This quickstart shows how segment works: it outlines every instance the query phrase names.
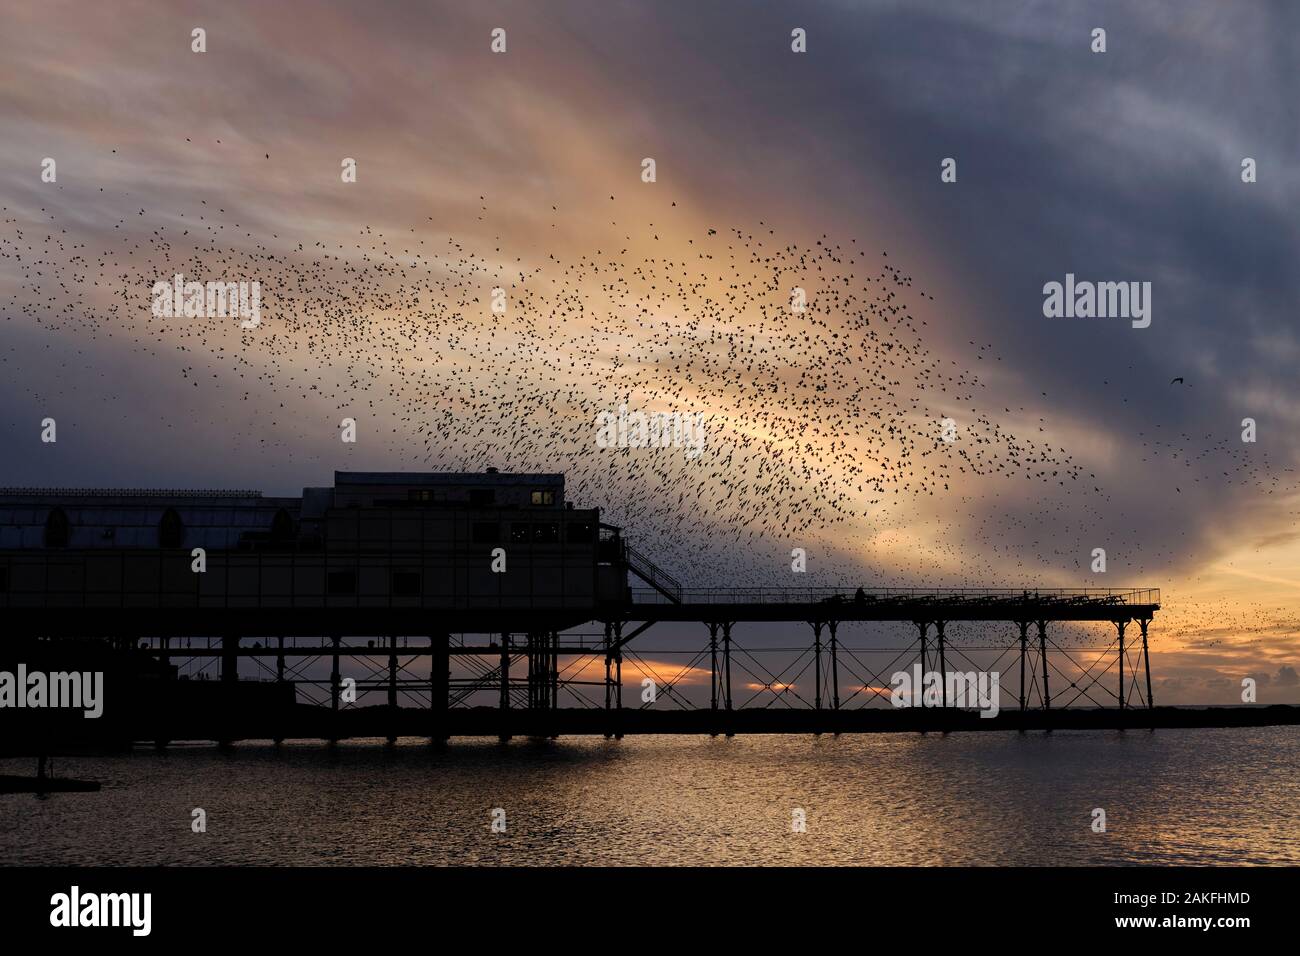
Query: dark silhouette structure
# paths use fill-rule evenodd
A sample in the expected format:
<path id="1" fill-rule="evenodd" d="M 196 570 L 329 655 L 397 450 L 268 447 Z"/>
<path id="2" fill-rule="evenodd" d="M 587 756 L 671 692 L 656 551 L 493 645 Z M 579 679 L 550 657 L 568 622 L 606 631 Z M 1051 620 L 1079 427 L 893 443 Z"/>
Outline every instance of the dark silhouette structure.
<path id="1" fill-rule="evenodd" d="M 0 489 L 0 609 L 12 639 L 51 641 L 98 638 L 133 660 L 149 659 L 154 717 L 147 734 L 162 742 L 195 732 L 222 740 L 242 736 L 345 735 L 339 712 L 352 706 L 351 692 L 385 691 L 388 703 L 362 729 L 385 725 L 388 737 L 412 726 L 398 699 L 428 700 L 422 731 L 438 739 L 465 725 L 448 712 L 486 689 L 496 694 L 497 712 L 478 723 L 507 737 L 515 725 L 551 732 L 560 726 L 561 689 L 588 685 L 562 663 L 593 654 L 604 660 L 604 733 L 619 736 L 627 725 L 621 668 L 629 643 L 658 622 L 699 622 L 707 627 L 713 732 L 731 731 L 734 627 L 743 622 L 805 621 L 813 630 L 814 691 L 808 708 L 832 726 L 842 707 L 838 626 L 849 621 L 900 621 L 914 625 L 917 639 L 906 665 L 946 673 L 949 649 L 944 627 L 952 621 L 1005 621 L 1018 628 L 1019 712 L 1060 707 L 1100 687 L 1120 707 L 1153 707 L 1147 629 L 1160 604 L 1157 590 L 687 589 L 600 520 L 600 510 L 576 508 L 565 499 L 563 475 L 483 473 L 336 473 L 333 487 L 305 488 L 301 497 L 271 498 L 252 491 Z M 1116 629 L 1115 657 L 1106 671 L 1052 686 L 1049 625 L 1071 621 L 1110 621 Z M 320 657 L 332 663 L 327 698 L 305 718 L 293 690 L 316 686 L 297 671 Z M 220 682 L 178 681 L 170 661 L 219 657 Z M 272 677 L 263 693 L 239 681 L 239 659 L 252 659 Z M 339 664 L 346 656 L 384 662 L 350 688 Z M 602 627 L 595 641 L 561 634 L 593 621 Z M 140 711 L 124 734 L 140 739 Z M 1113 690 L 1099 680 L 1114 665 Z M 451 677 L 454 657 L 469 676 Z M 658 692 L 674 695 L 671 681 Z"/>

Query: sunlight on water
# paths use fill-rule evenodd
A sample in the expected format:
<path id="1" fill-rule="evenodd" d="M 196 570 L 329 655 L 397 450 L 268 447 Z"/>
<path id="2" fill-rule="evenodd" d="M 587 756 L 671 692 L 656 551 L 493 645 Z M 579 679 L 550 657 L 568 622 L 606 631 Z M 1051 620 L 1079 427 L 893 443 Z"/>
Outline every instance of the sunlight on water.
<path id="1" fill-rule="evenodd" d="M 457 740 L 440 752 L 421 740 L 349 742 L 339 746 L 246 744 L 227 752 L 199 746 L 57 762 L 58 775 L 102 780 L 99 794 L 0 795 L 0 848 L 7 862 L 33 864 L 614 864 L 876 864 L 880 865 L 1300 863 L 1299 730 L 1277 729 L 891 735 L 710 737 L 572 738 L 551 742 Z M 209 832 L 191 833 L 191 810 L 205 808 Z M 489 832 L 493 807 L 505 808 L 507 833 Z M 0 773 L 32 773 L 32 761 L 5 760 Z M 1092 809 L 1105 808 L 1108 833 L 1091 832 Z M 807 833 L 790 832 L 793 809 L 806 811 Z"/>

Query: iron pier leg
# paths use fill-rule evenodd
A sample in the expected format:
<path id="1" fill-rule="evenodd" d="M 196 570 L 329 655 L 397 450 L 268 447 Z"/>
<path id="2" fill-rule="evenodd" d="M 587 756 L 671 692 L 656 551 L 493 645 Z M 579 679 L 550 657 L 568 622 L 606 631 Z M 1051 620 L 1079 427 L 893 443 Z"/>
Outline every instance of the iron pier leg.
<path id="1" fill-rule="evenodd" d="M 822 622 L 813 622 L 814 634 L 814 643 L 815 687 L 814 709 L 820 712 L 822 695 L 821 678 L 821 656 L 822 650 L 821 635 L 823 626 Z"/>
<path id="2" fill-rule="evenodd" d="M 838 712 L 840 705 L 837 654 L 837 633 L 838 621 L 829 621 L 830 641 L 832 709 Z"/>
<path id="3" fill-rule="evenodd" d="M 623 721 L 622 680 L 621 671 L 622 659 L 621 642 L 622 622 L 614 622 L 614 633 L 616 645 L 615 657 L 616 681 L 615 685 L 616 705 L 614 725 L 615 733 L 615 739 L 623 739 Z"/>
<path id="4" fill-rule="evenodd" d="M 610 648 L 612 644 L 611 631 L 612 633 L 612 623 L 606 622 L 604 626 L 605 668 L 605 709 L 608 711 L 611 707 L 611 661 Z"/>
<path id="5" fill-rule="evenodd" d="M 1147 705 L 1148 709 L 1153 709 L 1154 705 L 1153 701 L 1150 672 L 1148 644 L 1148 626 L 1151 619 L 1141 619 L 1139 622 L 1141 632 L 1143 656 L 1145 668 L 1146 685 L 1147 693 Z"/>
<path id="6" fill-rule="evenodd" d="M 1042 662 L 1043 694 L 1043 710 L 1050 710 L 1051 700 L 1048 676 L 1048 663 L 1046 642 L 1047 629 L 1045 620 L 1036 621 L 1040 644 L 1040 654 Z"/>
<path id="7" fill-rule="evenodd" d="M 501 637 L 500 662 L 500 683 L 499 716 L 501 723 L 499 730 L 499 741 L 504 742 L 511 740 L 506 724 L 510 707 L 509 685 L 510 677 L 510 642 L 511 636 L 509 632 L 502 632 Z"/>
<path id="8" fill-rule="evenodd" d="M 921 665 L 921 683 L 919 687 L 914 689 L 914 694 L 918 695 L 920 703 L 914 706 L 925 707 L 925 688 L 927 665 L 927 646 L 928 622 L 919 621 L 915 623 L 919 632 L 920 659 Z"/>
<path id="9" fill-rule="evenodd" d="M 448 722 L 450 663 L 449 647 L 451 637 L 446 633 L 430 634 L 430 647 L 433 652 L 430 656 L 430 684 L 432 728 L 431 743 L 440 744 L 449 739 Z"/>
<path id="10" fill-rule="evenodd" d="M 533 659 L 529 667 L 536 666 L 533 691 L 534 707 L 540 711 L 549 709 L 550 693 L 550 641 L 549 632 L 541 631 L 530 635 L 530 643 L 534 648 Z"/>
<path id="11" fill-rule="evenodd" d="M 499 674 L 499 710 L 503 712 L 509 710 L 509 662 L 510 634 L 504 632 L 500 635 Z"/>
<path id="12" fill-rule="evenodd" d="M 552 739 L 559 739 L 559 699 L 560 671 L 559 662 L 560 636 L 558 631 L 551 631 L 551 685 Z"/>
<path id="13" fill-rule="evenodd" d="M 1019 712 L 1024 715 L 1026 708 L 1026 670 L 1028 621 L 1017 621 L 1020 632 L 1020 670 L 1019 693 Z"/>
<path id="14" fill-rule="evenodd" d="M 387 696 L 389 731 L 387 739 L 390 744 L 396 742 L 398 713 L 397 698 L 397 683 L 398 661 L 396 653 L 397 645 L 395 635 L 390 635 L 389 642 L 390 654 L 388 660 L 388 685 Z"/>
<path id="15" fill-rule="evenodd" d="M 549 709 L 554 710 L 558 707 L 557 692 L 558 668 L 558 634 L 553 631 L 547 634 L 548 659 L 547 672 L 547 686 L 546 691 Z"/>
<path id="16" fill-rule="evenodd" d="M 525 709 L 530 712 L 537 708 L 537 654 L 535 644 L 536 633 L 531 631 L 526 634 L 525 654 L 526 660 L 526 702 Z"/>
<path id="17" fill-rule="evenodd" d="M 239 636 L 227 635 L 222 638 L 222 658 L 221 681 L 229 683 L 238 681 L 238 658 L 237 653 L 240 641 Z"/>
<path id="18" fill-rule="evenodd" d="M 718 623 L 709 623 L 711 668 L 711 710 L 716 712 L 718 708 L 718 689 L 719 685 L 717 661 L 717 639 Z"/>
<path id="19" fill-rule="evenodd" d="M 716 737 L 717 731 L 718 692 L 719 684 L 717 652 L 717 638 L 718 624 L 711 621 L 708 625 L 710 640 L 711 709 L 712 719 L 710 736 Z"/>
<path id="20" fill-rule="evenodd" d="M 1118 664 L 1119 708 L 1122 712 L 1125 708 L 1124 669 L 1124 635 L 1128 621 L 1115 621 L 1118 633 Z"/>
<path id="21" fill-rule="evenodd" d="M 160 650 L 159 659 L 162 664 L 165 671 L 169 671 L 170 659 L 169 649 L 170 638 L 164 634 L 160 639 Z M 155 745 L 156 749 L 165 749 L 168 743 L 168 739 L 161 737 L 155 738 Z"/>
<path id="22" fill-rule="evenodd" d="M 731 656 L 730 652 L 732 623 L 728 622 L 722 624 L 723 632 L 724 682 L 724 707 L 727 712 L 732 711 L 733 704 L 731 674 Z"/>
<path id="23" fill-rule="evenodd" d="M 285 676 L 284 641 L 284 636 L 277 636 L 276 682 L 278 686 L 283 687 Z M 282 743 L 284 738 L 282 733 L 278 733 L 273 742 L 277 745 Z"/>
<path id="24" fill-rule="evenodd" d="M 612 708 L 612 622 L 606 622 L 604 628 L 605 668 L 604 688 L 605 692 L 606 730 L 604 735 L 607 740 L 613 736 L 609 729 L 609 715 Z"/>
<path id="25" fill-rule="evenodd" d="M 330 739 L 331 744 L 338 741 L 338 724 L 341 682 L 339 646 L 341 638 L 334 634 L 330 638 L 332 649 L 332 665 L 330 682 L 331 704 L 331 716 Z"/>
<path id="26" fill-rule="evenodd" d="M 551 723 L 551 739 L 558 739 L 559 679 L 559 645 L 560 639 L 557 631 L 550 631 L 550 659 L 549 684 Z"/>
<path id="27" fill-rule="evenodd" d="M 939 674 L 941 682 L 941 706 L 946 710 L 949 705 L 947 695 L 947 677 L 945 651 L 945 622 L 941 620 L 935 622 L 936 626 L 939 655 Z"/>
<path id="28" fill-rule="evenodd" d="M 723 622 L 723 636 L 725 709 L 727 716 L 726 736 L 733 736 L 731 711 L 733 703 L 731 677 L 731 656 L 730 652 L 731 640 L 731 622 Z"/>
<path id="29" fill-rule="evenodd" d="M 230 746 L 232 742 L 229 732 L 230 727 L 239 711 L 235 696 L 238 690 L 238 651 L 240 639 L 237 635 L 224 635 L 221 640 L 221 675 L 223 705 L 220 712 L 220 737 L 218 744 L 222 747 Z"/>

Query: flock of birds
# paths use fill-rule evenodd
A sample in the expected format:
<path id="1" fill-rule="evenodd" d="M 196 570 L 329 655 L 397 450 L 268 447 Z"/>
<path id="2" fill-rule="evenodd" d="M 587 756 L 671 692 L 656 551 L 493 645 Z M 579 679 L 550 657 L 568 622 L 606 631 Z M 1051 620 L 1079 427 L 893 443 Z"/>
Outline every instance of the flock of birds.
<path id="1" fill-rule="evenodd" d="M 36 222 L 5 209 L 0 234 L 0 268 L 20 278 L 3 315 L 75 341 L 110 340 L 148 354 L 159 370 L 209 394 L 204 406 L 229 426 L 230 454 L 253 448 L 340 469 L 357 466 L 356 450 L 336 445 L 340 419 L 357 418 L 366 467 L 563 472 L 570 501 L 599 506 L 687 583 L 786 584 L 791 547 L 820 547 L 822 581 L 861 575 L 863 554 L 921 524 L 933 530 L 930 540 L 893 548 L 878 570 L 905 582 L 947 564 L 970 585 L 1036 577 L 1045 563 L 1086 572 L 1075 542 L 1112 507 L 1102 484 L 1049 438 L 1045 419 L 990 399 L 982 370 L 1001 361 L 989 345 L 959 344 L 927 327 L 932 299 L 882 252 L 824 236 L 804 241 L 781 238 L 772 224 L 694 230 L 668 223 L 620 227 L 613 195 L 610 224 L 623 236 L 582 251 L 510 257 L 500 237 L 476 241 L 442 234 L 432 218 L 392 235 L 366 225 L 347 243 L 257 236 L 214 203 L 157 217 L 136 203 L 101 242 L 76 240 L 49 209 Z M 252 330 L 233 321 L 157 318 L 150 312 L 152 285 L 179 272 L 191 280 L 260 281 L 262 322 Z M 1139 436 L 1150 459 L 1183 466 L 1186 482 L 1249 481 L 1276 490 L 1280 471 L 1229 437 Z M 619 409 L 703 415 L 705 443 L 699 458 L 679 448 L 598 448 L 596 416 Z M 973 533 L 989 548 L 975 553 L 962 545 Z M 959 440 L 945 441 L 945 418 L 956 422 Z M 985 506 L 1003 496 L 1018 507 L 999 511 Z M 505 311 L 494 311 L 494 289 L 504 290 Z M 482 196 L 478 223 L 491 213 Z"/>

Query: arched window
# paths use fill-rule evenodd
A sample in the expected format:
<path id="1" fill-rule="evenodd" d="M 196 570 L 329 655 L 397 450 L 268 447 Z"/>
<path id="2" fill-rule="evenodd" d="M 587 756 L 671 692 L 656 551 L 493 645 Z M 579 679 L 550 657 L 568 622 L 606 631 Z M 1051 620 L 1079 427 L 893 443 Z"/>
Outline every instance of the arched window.
<path id="1" fill-rule="evenodd" d="M 271 537 L 272 545 L 276 547 L 291 547 L 294 541 L 295 533 L 293 520 L 285 509 L 279 509 L 274 517 L 271 526 Z"/>
<path id="2" fill-rule="evenodd" d="M 178 513 L 172 508 L 167 508 L 159 522 L 158 535 L 159 547 L 166 549 L 180 548 L 183 542 L 184 534 L 184 525 Z"/>
<path id="3" fill-rule="evenodd" d="M 53 508 L 48 515 L 45 527 L 44 543 L 47 548 L 66 548 L 69 541 L 69 521 L 62 508 Z"/>

